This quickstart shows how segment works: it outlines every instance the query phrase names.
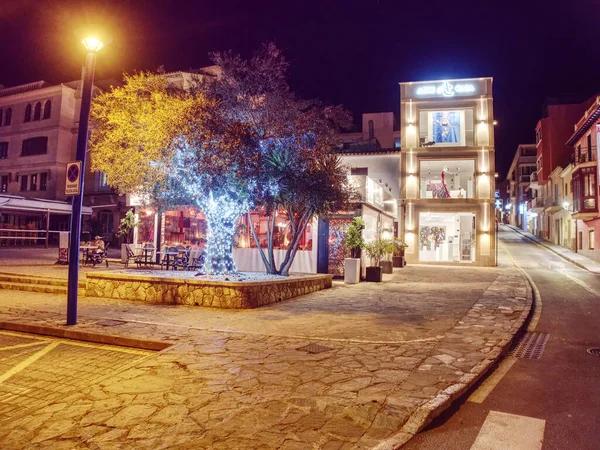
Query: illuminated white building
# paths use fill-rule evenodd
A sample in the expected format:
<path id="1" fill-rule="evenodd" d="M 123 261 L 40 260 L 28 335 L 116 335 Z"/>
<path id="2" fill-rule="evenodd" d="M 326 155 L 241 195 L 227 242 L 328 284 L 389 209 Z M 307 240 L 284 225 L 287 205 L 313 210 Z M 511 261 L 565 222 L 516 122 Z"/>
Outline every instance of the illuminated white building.
<path id="1" fill-rule="evenodd" d="M 495 265 L 495 231 L 494 200 L 495 182 L 492 77 L 467 79 L 400 83 L 400 104 L 402 155 L 402 188 L 400 193 L 402 225 L 401 234 L 408 245 L 406 257 L 408 263 L 470 263 L 483 266 Z"/>

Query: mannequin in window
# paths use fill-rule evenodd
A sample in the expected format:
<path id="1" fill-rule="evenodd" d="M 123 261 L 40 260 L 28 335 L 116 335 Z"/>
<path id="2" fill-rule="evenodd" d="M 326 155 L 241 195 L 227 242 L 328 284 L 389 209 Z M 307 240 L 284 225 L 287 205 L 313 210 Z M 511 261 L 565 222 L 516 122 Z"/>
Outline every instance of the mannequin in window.
<path id="1" fill-rule="evenodd" d="M 441 177 L 443 188 L 443 194 L 442 192 L 443 197 L 441 198 L 451 198 L 450 193 L 447 187 L 445 180 L 445 174 L 447 173 L 451 175 L 455 174 L 449 171 L 449 167 L 446 165 L 442 168 Z"/>

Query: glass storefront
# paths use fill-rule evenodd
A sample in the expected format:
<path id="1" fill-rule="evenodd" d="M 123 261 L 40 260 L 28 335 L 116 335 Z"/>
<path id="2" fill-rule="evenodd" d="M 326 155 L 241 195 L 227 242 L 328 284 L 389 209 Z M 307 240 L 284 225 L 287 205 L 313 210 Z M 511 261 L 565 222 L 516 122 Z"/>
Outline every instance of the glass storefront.
<path id="1" fill-rule="evenodd" d="M 419 260 L 426 262 L 475 262 L 475 216 L 471 213 L 452 213 L 420 212 L 419 217 L 419 234 L 418 238 L 419 254 Z"/>
<path id="2" fill-rule="evenodd" d="M 419 165 L 420 169 L 420 198 L 427 199 L 432 199 L 442 198 L 446 199 L 467 198 L 474 198 L 474 180 L 475 176 L 474 169 L 474 160 L 461 160 L 454 159 L 450 160 L 421 160 Z"/>

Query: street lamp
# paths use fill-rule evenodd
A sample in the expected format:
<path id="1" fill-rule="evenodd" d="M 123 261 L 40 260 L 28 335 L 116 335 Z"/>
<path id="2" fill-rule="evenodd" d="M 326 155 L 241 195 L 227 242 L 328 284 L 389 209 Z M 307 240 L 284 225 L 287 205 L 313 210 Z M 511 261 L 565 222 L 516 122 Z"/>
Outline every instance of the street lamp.
<path id="1" fill-rule="evenodd" d="M 67 308 L 67 325 L 75 325 L 77 321 L 78 283 L 80 238 L 81 226 L 81 215 L 84 186 L 85 163 L 88 140 L 88 128 L 94 75 L 96 59 L 96 52 L 103 48 L 104 43 L 98 36 L 84 36 L 81 41 L 87 51 L 86 59 L 82 77 L 82 92 L 76 154 L 76 160 L 81 161 L 79 193 L 72 198 L 72 207 L 70 233 Z"/>

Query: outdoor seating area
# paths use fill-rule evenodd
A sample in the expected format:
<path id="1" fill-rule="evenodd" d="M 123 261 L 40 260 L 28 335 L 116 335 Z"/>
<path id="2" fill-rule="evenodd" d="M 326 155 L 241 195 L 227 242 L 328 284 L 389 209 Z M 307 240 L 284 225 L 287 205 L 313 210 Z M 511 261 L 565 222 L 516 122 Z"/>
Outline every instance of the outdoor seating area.
<path id="1" fill-rule="evenodd" d="M 125 262 L 125 267 L 128 268 L 130 263 L 134 264 L 139 268 L 158 268 L 166 270 L 184 270 L 188 271 L 200 269 L 204 261 L 204 250 L 198 247 L 182 246 L 184 245 L 166 247 L 161 251 L 157 251 L 153 244 L 145 244 L 139 247 L 129 244 L 125 244 L 126 253 Z"/>

